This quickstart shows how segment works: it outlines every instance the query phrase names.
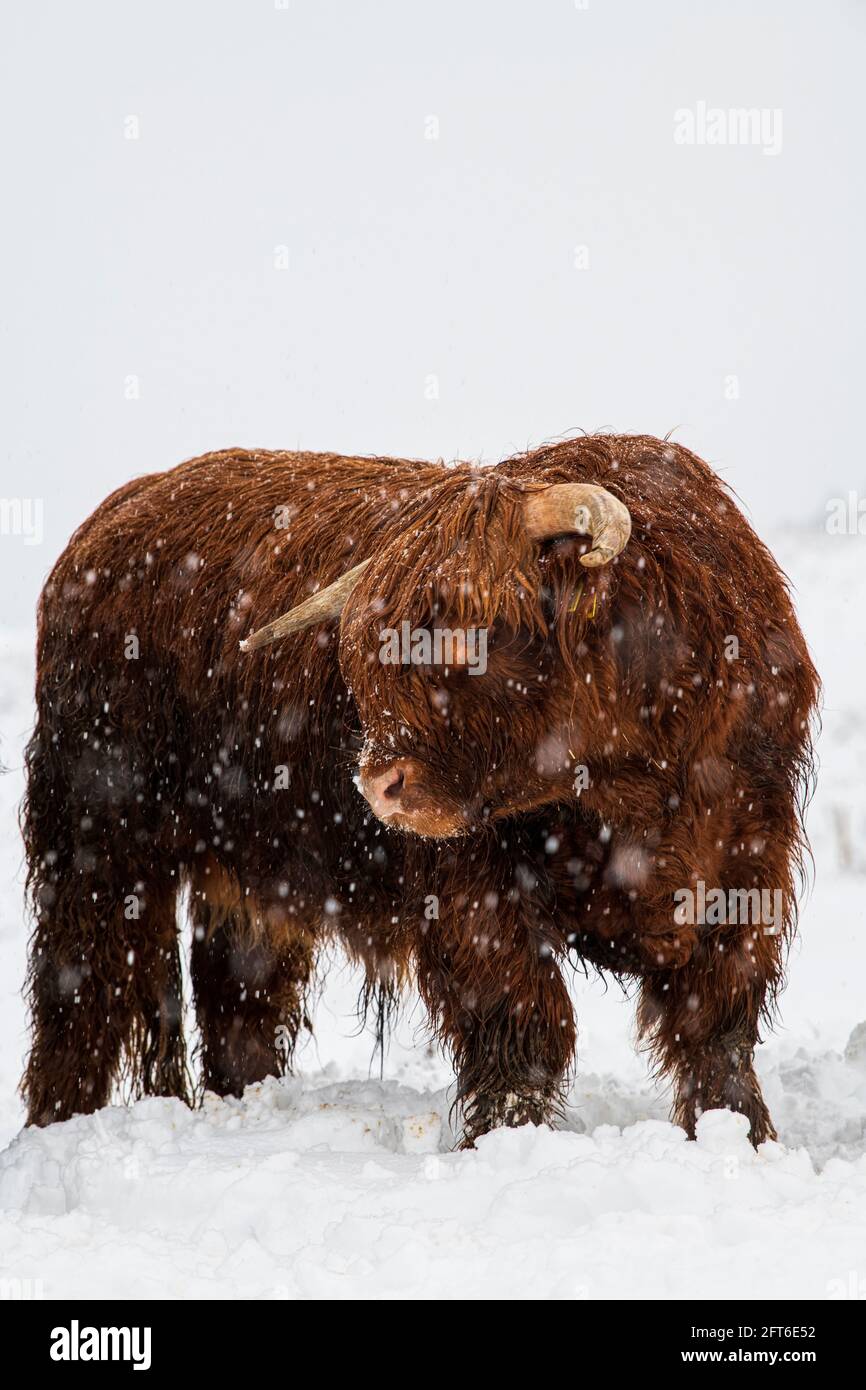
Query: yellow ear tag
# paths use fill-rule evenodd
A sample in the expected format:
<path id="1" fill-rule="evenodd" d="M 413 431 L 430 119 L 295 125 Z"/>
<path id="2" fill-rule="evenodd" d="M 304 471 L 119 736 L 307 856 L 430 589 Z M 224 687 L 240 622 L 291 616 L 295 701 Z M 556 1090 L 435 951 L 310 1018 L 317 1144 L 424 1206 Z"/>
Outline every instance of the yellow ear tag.
<path id="1" fill-rule="evenodd" d="M 576 610 L 579 602 L 583 594 L 584 583 L 582 580 L 576 591 L 568 610 L 569 614 L 573 614 Z M 597 589 L 593 595 L 593 601 L 591 609 L 587 615 L 588 620 L 592 620 L 596 616 L 597 606 Z"/>

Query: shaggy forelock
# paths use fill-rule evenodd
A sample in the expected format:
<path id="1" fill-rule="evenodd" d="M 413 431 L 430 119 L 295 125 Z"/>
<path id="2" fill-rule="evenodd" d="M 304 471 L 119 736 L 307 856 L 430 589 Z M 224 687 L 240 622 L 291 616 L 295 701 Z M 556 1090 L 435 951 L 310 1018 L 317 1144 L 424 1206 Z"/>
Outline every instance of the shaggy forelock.
<path id="1" fill-rule="evenodd" d="M 421 501 L 415 519 L 400 537 L 374 557 L 343 619 L 349 642 L 357 641 L 364 630 L 407 621 L 421 623 L 440 620 L 458 628 L 491 627 L 498 621 L 510 626 L 545 631 L 540 598 L 541 580 L 536 547 L 525 531 L 521 517 L 522 493 L 518 488 L 504 483 L 490 470 L 458 470 Z"/>

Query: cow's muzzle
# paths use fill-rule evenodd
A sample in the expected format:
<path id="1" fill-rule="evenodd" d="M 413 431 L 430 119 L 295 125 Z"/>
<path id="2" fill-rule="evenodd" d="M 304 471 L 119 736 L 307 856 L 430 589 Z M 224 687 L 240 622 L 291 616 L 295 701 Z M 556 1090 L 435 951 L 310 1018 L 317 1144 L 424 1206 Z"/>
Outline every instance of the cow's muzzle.
<path id="1" fill-rule="evenodd" d="M 377 817 L 389 826 L 422 836 L 434 838 L 444 838 L 464 833 L 468 827 L 464 817 L 454 808 L 450 808 L 431 792 L 426 782 L 424 764 L 412 758 L 400 757 L 379 765 L 362 768 L 359 773 L 358 782 L 359 788 Z"/>

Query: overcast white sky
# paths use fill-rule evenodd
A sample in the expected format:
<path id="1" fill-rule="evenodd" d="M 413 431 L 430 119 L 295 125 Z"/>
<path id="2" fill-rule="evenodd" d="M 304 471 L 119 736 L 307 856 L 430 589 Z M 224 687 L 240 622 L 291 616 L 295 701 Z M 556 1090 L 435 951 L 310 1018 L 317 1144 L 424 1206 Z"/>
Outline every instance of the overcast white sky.
<path id="1" fill-rule="evenodd" d="M 0 128 L 3 150 L 0 498 L 43 498 L 44 543 L 0 533 L 0 619 L 29 624 L 41 580 L 72 531 L 107 492 L 130 477 L 227 444 L 493 459 L 576 428 L 676 433 L 732 482 L 761 531 L 792 519 L 820 525 L 829 496 L 866 483 L 860 432 L 864 355 L 864 91 L 866 6 L 858 0 L 697 3 L 692 0 L 436 0 L 285 0 L 87 0 L 8 4 L 0 56 Z M 674 112 L 700 104 L 781 111 L 781 148 L 676 144 Z"/>

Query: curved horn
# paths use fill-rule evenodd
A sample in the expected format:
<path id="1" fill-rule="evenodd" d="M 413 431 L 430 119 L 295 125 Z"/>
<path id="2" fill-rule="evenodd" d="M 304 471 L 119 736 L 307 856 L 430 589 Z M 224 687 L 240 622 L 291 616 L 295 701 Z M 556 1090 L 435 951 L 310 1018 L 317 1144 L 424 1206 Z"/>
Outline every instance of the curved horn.
<path id="1" fill-rule="evenodd" d="M 355 566 L 329 585 L 312 595 L 302 603 L 255 632 L 240 642 L 240 649 L 245 652 L 254 650 L 315 624 L 340 615 L 345 604 L 366 566 L 370 563 L 369 559 Z"/>
<path id="2" fill-rule="evenodd" d="M 601 486 L 590 484 L 555 484 L 527 495 L 524 505 L 524 522 L 531 536 L 538 541 L 570 533 L 589 534 L 593 547 L 579 558 L 585 567 L 596 567 L 609 563 L 624 549 L 631 532 L 631 519 L 628 509 L 617 497 Z"/>

